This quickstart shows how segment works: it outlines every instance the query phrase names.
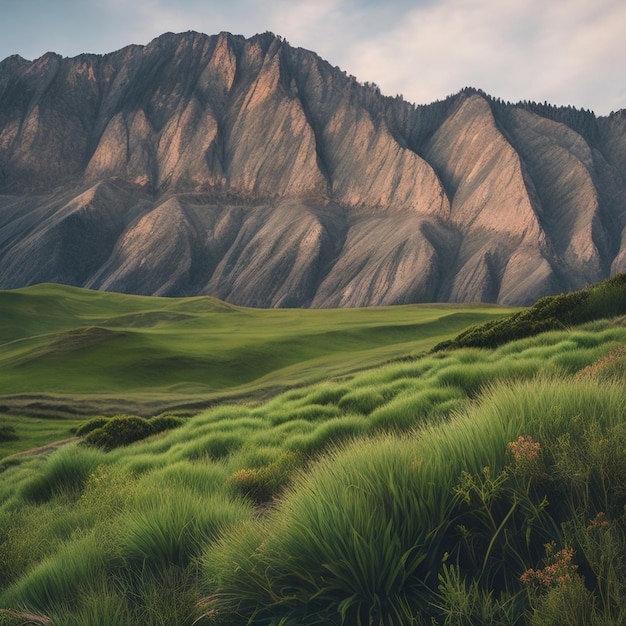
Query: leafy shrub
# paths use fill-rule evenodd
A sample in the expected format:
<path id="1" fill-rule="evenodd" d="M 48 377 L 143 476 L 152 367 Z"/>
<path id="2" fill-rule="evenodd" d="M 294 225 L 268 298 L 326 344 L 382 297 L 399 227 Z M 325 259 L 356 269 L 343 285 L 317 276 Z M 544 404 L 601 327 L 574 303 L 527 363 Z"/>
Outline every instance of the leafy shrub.
<path id="1" fill-rule="evenodd" d="M 100 417 L 95 417 L 82 424 L 76 429 L 74 434 L 79 437 L 83 437 L 94 430 L 102 427 L 109 422 L 110 418 L 102 416 L 98 416 Z"/>
<path id="2" fill-rule="evenodd" d="M 511 341 L 535 335 L 547 331 L 560 329 L 607 317 L 612 317 L 626 313 L 626 274 L 620 274 L 582 290 L 541 298 L 529 308 L 504 318 L 473 326 L 462 332 L 453 340 L 440 343 L 433 348 L 434 352 L 453 348 L 470 347 L 493 348 Z"/>
<path id="3" fill-rule="evenodd" d="M 184 420 L 180 418 L 170 415 L 161 415 L 148 420 L 151 425 L 154 433 L 158 433 L 173 429 L 178 427 L 184 424 Z"/>
<path id="4" fill-rule="evenodd" d="M 127 445 L 143 439 L 155 433 L 155 430 L 151 422 L 141 417 L 125 415 L 118 415 L 108 420 L 104 425 L 89 432 L 83 439 L 83 443 L 93 446 L 100 447 L 106 450 L 110 450 L 118 447 Z"/>

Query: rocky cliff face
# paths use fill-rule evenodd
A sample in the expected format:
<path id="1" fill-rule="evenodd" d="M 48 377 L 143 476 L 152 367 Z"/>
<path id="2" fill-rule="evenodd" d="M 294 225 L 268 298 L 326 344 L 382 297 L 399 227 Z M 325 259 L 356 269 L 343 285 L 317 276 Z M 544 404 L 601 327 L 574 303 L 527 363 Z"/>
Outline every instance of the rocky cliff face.
<path id="1" fill-rule="evenodd" d="M 509 105 L 469 89 L 436 104 L 415 107 L 401 100 L 382 97 L 373 86 L 363 86 L 308 51 L 296 49 L 269 33 L 246 39 L 224 33 L 215 36 L 188 33 L 163 35 L 145 47 L 132 46 L 105 56 L 84 55 L 69 60 L 50 53 L 32 62 L 13 56 L 0 63 L 0 289 L 50 281 L 130 293 L 165 295 L 211 294 L 235 303 L 253 306 L 359 306 L 431 301 L 484 301 L 526 305 L 541 295 L 576 288 L 626 269 L 626 110 L 599 119 L 589 112 L 532 104 Z"/>

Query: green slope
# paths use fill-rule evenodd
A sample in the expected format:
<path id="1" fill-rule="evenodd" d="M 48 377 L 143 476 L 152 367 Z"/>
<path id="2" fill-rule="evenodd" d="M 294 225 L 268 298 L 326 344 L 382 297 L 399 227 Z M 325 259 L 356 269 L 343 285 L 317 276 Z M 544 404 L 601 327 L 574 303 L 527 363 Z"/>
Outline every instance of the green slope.
<path id="1" fill-rule="evenodd" d="M 19 610 L 42 615 L 39 623 L 90 625 L 99 624 L 205 624 L 341 624 L 369 624 L 381 626 L 427 623 L 447 626 L 458 614 L 472 624 L 622 624 L 626 615 L 626 589 L 623 584 L 626 561 L 626 423 L 626 327 L 621 317 L 514 341 L 494 349 L 465 348 L 389 362 L 382 366 L 291 389 L 264 402 L 223 404 L 200 413 L 173 430 L 112 451 L 71 443 L 49 454 L 7 458 L 0 457 L 0 621 L 19 614 L 10 624 L 34 619 Z M 538 584 L 559 558 L 567 586 Z"/>
<path id="2" fill-rule="evenodd" d="M 364 309 L 314 310 L 290 309 L 257 310 L 233 306 L 209 297 L 179 298 L 153 298 L 92 291 L 59 285 L 40 285 L 18 290 L 0 292 L 0 404 L 7 409 L 41 413 L 54 406 L 60 411 L 115 411 L 124 408 L 138 412 L 153 413 L 166 408 L 197 405 L 224 395 L 260 394 L 297 383 L 311 382 L 332 375 L 349 372 L 431 348 L 469 325 L 497 318 L 511 310 L 492 306 L 421 305 Z M 33 395 L 46 395 L 35 401 Z"/>

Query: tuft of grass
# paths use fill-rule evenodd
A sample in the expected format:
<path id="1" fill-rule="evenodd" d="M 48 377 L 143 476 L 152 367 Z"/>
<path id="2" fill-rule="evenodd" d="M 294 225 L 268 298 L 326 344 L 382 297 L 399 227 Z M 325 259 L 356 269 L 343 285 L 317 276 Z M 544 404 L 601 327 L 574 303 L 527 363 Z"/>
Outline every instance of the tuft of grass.
<path id="1" fill-rule="evenodd" d="M 199 499 L 195 493 L 185 490 L 165 490 L 152 495 L 140 509 L 124 520 L 120 528 L 124 533 L 118 538 L 120 555 L 132 570 L 143 571 L 147 568 L 154 573 L 166 570 L 171 565 L 186 567 L 193 558 L 199 555 L 204 547 L 214 541 L 223 529 L 248 517 L 250 509 L 240 502 L 220 494 L 208 495 Z"/>
<path id="2" fill-rule="evenodd" d="M 415 393 L 407 392 L 400 394 L 387 404 L 379 408 L 371 414 L 370 424 L 373 429 L 396 430 L 400 431 L 414 428 L 438 417 L 446 417 L 456 408 L 460 407 L 465 396 L 457 387 L 442 387 L 419 390 Z"/>
<path id="3" fill-rule="evenodd" d="M 78 498 L 89 476 L 103 460 L 103 453 L 98 450 L 86 450 L 70 444 L 61 448 L 52 454 L 44 463 L 40 473 L 23 484 L 21 494 L 25 500 L 37 503 L 44 502 L 55 496 L 62 496 L 72 499 Z"/>
<path id="4" fill-rule="evenodd" d="M 53 556 L 47 558 L 29 571 L 0 596 L 0 602 L 5 606 L 25 606 L 34 611 L 46 613 L 60 607 L 76 608 L 81 591 L 95 581 L 104 580 L 105 573 L 106 558 L 103 554 L 101 546 L 94 535 L 88 535 L 67 544 Z"/>
<path id="5" fill-rule="evenodd" d="M 338 407 L 345 412 L 349 412 L 360 413 L 365 415 L 369 414 L 385 402 L 384 396 L 379 392 L 377 388 L 374 387 L 370 388 L 358 388 L 344 395 L 338 403 Z"/>
<path id="6" fill-rule="evenodd" d="M 286 452 L 267 465 L 256 468 L 236 470 L 229 478 L 230 485 L 234 492 L 249 498 L 258 505 L 271 501 L 289 484 L 296 469 L 304 463 L 301 455 L 293 452 Z"/>

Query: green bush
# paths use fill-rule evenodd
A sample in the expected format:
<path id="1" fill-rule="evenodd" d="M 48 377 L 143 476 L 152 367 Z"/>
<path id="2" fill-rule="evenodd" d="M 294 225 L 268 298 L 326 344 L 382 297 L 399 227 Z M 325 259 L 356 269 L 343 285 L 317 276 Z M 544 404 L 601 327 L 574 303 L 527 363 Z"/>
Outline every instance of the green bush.
<path id="1" fill-rule="evenodd" d="M 98 416 L 93 418 L 86 422 L 82 424 L 76 429 L 74 434 L 79 437 L 83 437 L 94 430 L 102 427 L 109 422 L 110 418 L 102 416 Z"/>
<path id="2" fill-rule="evenodd" d="M 87 434 L 83 439 L 83 443 L 109 450 L 130 444 L 143 439 L 157 432 L 151 422 L 141 417 L 124 415 L 118 415 L 108 420 L 103 426 L 96 428 Z"/>
<path id="3" fill-rule="evenodd" d="M 184 420 L 178 417 L 170 415 L 159 415 L 161 416 L 154 417 L 149 420 L 149 422 L 152 427 L 154 433 L 158 433 L 173 429 L 178 427 L 184 424 Z"/>
<path id="4" fill-rule="evenodd" d="M 608 317 L 626 314 L 626 274 L 620 274 L 582 290 L 542 298 L 529 308 L 504 318 L 473 326 L 461 333 L 453 340 L 440 343 L 433 348 L 433 352 L 464 347 L 494 348 L 507 342 L 532 336 L 547 331 L 561 329 Z"/>

